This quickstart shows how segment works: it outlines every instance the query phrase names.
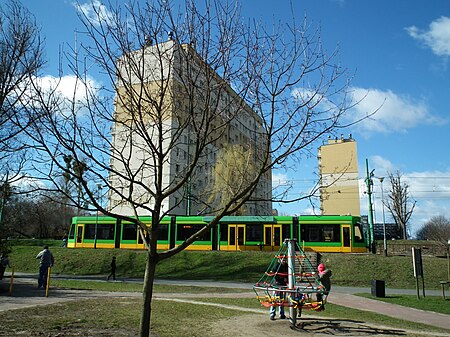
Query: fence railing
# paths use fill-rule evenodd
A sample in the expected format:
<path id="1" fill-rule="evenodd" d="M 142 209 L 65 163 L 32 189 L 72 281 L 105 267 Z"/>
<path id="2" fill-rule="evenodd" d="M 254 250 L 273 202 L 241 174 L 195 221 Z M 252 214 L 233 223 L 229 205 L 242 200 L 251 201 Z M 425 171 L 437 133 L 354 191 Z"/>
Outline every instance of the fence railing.
<path id="1" fill-rule="evenodd" d="M 422 254 L 425 255 L 441 257 L 446 257 L 447 255 L 448 246 L 434 242 L 419 241 L 409 240 L 411 241 L 403 240 L 391 240 L 387 242 L 387 250 L 389 255 L 403 255 L 410 256 L 412 253 L 412 248 L 422 248 Z M 376 242 L 376 254 L 383 254 L 384 244 L 382 240 Z"/>

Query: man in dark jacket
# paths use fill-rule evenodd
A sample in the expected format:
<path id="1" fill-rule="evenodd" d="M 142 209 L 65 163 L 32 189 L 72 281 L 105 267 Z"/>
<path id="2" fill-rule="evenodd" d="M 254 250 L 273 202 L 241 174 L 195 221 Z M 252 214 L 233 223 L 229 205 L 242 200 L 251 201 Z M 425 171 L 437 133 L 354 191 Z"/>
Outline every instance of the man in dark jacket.
<path id="1" fill-rule="evenodd" d="M 42 251 L 35 257 L 40 260 L 39 266 L 38 283 L 38 288 L 46 287 L 47 283 L 48 269 L 54 265 L 54 258 L 47 245 L 46 245 Z"/>

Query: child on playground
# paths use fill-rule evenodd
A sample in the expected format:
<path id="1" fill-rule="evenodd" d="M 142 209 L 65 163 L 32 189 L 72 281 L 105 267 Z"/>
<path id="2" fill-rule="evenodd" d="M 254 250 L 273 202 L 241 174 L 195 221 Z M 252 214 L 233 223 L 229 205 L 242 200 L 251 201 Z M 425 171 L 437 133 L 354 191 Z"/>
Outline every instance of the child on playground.
<path id="1" fill-rule="evenodd" d="M 323 295 L 328 296 L 329 292 L 331 288 L 331 281 L 332 271 L 328 269 L 326 269 L 325 264 L 321 263 L 318 266 L 318 279 L 321 283 L 324 289 L 323 294 Z M 317 293 L 317 301 L 320 302 L 322 301 L 322 293 Z M 322 304 L 321 309 L 324 310 L 324 304 Z"/>

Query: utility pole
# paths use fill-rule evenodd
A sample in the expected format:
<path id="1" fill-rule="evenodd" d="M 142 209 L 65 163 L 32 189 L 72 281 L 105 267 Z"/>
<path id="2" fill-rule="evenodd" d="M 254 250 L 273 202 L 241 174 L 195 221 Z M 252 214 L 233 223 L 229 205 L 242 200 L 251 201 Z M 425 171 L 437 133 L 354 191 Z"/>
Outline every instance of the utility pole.
<path id="1" fill-rule="evenodd" d="M 369 174 L 369 168 L 368 159 L 366 159 L 366 178 L 365 180 L 367 189 L 368 199 L 368 215 L 369 233 L 368 237 L 369 241 L 369 251 L 375 254 L 374 243 L 373 219 L 372 191 L 373 182 L 372 178 L 374 175 L 374 170 L 372 170 Z"/>
<path id="2" fill-rule="evenodd" d="M 1 195 L 0 202 L 0 229 L 2 229 L 3 221 L 3 217 L 4 209 L 8 199 L 10 196 L 10 186 L 8 180 L 9 182 L 9 173 L 7 173 L 5 178 L 1 186 L 1 192 L 0 190 Z M 0 238 L 1 240 L 1 235 Z"/>
<path id="3" fill-rule="evenodd" d="M 384 256 L 387 256 L 387 248 L 386 229 L 385 217 L 384 202 L 384 198 L 383 185 L 384 177 L 380 177 L 378 178 L 379 180 L 381 185 L 381 189 L 382 207 L 383 225 L 383 244 Z"/>
<path id="4" fill-rule="evenodd" d="M 94 237 L 94 249 L 98 248 L 97 247 L 97 241 L 98 223 L 98 215 L 99 211 L 97 207 L 96 212 L 95 230 Z M 101 193 L 102 185 L 98 183 L 97 186 L 97 202 L 100 203 L 101 203 L 100 197 Z"/>

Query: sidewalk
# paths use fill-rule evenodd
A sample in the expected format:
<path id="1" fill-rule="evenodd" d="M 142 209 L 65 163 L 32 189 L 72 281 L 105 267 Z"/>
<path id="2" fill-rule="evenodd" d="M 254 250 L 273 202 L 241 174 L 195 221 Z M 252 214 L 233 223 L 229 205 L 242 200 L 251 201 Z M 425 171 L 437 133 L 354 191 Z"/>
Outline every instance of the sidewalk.
<path id="1" fill-rule="evenodd" d="M 49 296 L 45 298 L 45 291 L 37 288 L 36 275 L 16 273 L 12 297 L 8 295 L 7 290 L 9 286 L 9 274 L 2 282 L 2 291 L 0 295 L 0 311 L 9 310 L 41 305 L 52 304 L 65 301 L 114 296 L 119 297 L 139 297 L 141 293 L 119 293 L 50 288 Z M 370 288 L 333 287 L 327 302 L 343 306 L 381 314 L 404 320 L 421 323 L 450 330 L 450 315 L 435 313 L 401 306 L 354 295 L 356 293 L 370 293 Z M 255 297 L 251 284 L 230 282 L 194 281 L 178 280 L 155 280 L 156 284 L 166 284 L 225 288 L 248 289 L 249 293 L 240 293 L 239 297 Z M 104 277 L 92 277 L 53 275 L 52 278 L 95 280 L 101 280 L 106 282 Z M 415 294 L 416 290 L 394 289 L 386 289 L 386 294 Z M 118 282 L 125 282 L 142 283 L 142 279 L 122 279 Z M 438 290 L 425 291 L 427 295 L 441 295 Z"/>
<path id="2" fill-rule="evenodd" d="M 421 310 L 384 302 L 350 294 L 335 292 L 331 292 L 328 299 L 328 302 L 339 305 L 365 311 L 373 312 L 408 321 L 430 325 L 441 328 L 448 329 L 450 330 L 450 315 L 443 314 Z"/>

